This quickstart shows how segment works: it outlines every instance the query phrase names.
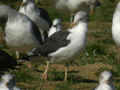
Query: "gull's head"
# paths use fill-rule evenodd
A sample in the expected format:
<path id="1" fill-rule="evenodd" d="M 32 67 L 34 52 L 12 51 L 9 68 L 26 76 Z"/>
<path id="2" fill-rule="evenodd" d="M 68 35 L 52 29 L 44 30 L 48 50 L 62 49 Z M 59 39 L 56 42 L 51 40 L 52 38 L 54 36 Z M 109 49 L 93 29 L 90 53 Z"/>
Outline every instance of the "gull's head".
<path id="1" fill-rule="evenodd" d="M 112 73 L 108 71 L 105 71 L 101 73 L 100 76 L 100 81 L 99 79 L 100 83 L 111 83 L 112 81 Z"/>
<path id="2" fill-rule="evenodd" d="M 59 18 L 57 18 L 53 20 L 53 26 L 61 25 L 62 24 L 62 20 Z"/>
<path id="3" fill-rule="evenodd" d="M 15 85 L 15 79 L 13 75 L 9 74 L 4 74 L 6 75 L 3 75 L 1 79 L 2 79 L 2 81 L 7 87 L 11 87 Z"/>
<path id="4" fill-rule="evenodd" d="M 72 25 L 73 26 L 79 23 L 80 22 L 87 22 L 88 20 L 88 13 L 83 11 L 80 11 L 76 13 L 73 18 Z"/>

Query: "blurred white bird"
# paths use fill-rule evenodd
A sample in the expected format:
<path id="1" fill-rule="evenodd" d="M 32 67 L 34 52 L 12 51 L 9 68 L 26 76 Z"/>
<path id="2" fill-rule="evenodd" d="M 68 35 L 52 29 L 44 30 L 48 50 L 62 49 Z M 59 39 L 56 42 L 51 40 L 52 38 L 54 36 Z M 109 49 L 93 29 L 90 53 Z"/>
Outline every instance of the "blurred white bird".
<path id="1" fill-rule="evenodd" d="M 49 37 L 56 32 L 63 30 L 62 29 L 62 23 L 61 19 L 57 18 L 53 20 L 53 24 L 50 29 L 48 33 L 48 37 Z"/>
<path id="2" fill-rule="evenodd" d="M 117 6 L 113 16 L 112 27 L 112 35 L 113 39 L 117 45 L 118 46 L 120 47 L 120 1 Z"/>
<path id="3" fill-rule="evenodd" d="M 78 8 L 79 10 L 80 5 L 84 4 L 88 5 L 90 9 L 90 13 L 92 14 L 95 8 L 100 5 L 100 4 L 99 0 L 57 0 L 56 3 L 56 8 L 66 8 L 73 12 L 77 10 Z M 87 7 L 86 9 L 88 9 Z"/>
<path id="4" fill-rule="evenodd" d="M 16 82 L 14 76 L 10 74 L 7 74 L 3 75 L 1 79 L 2 81 L 0 83 L 0 90 L 20 90 L 20 88 L 16 87 Z"/>
<path id="5" fill-rule="evenodd" d="M 101 73 L 100 76 L 99 81 L 99 85 L 93 90 L 115 90 L 115 88 L 112 83 L 112 73 L 108 71 L 105 71 Z"/>
<path id="6" fill-rule="evenodd" d="M 26 51 L 29 49 L 33 48 L 38 47 L 43 43 L 42 36 L 38 29 L 38 28 L 33 22 L 32 20 L 25 15 L 18 12 L 14 9 L 13 9 L 10 7 L 6 5 L 0 5 L 0 20 L 3 19 L 7 20 L 6 21 L 5 32 L 4 39 L 7 46 L 10 47 L 14 48 L 22 52 L 24 52 L 24 50 L 19 49 L 24 47 L 25 49 L 26 47 Z M 17 59 L 19 56 L 18 54 Z"/>

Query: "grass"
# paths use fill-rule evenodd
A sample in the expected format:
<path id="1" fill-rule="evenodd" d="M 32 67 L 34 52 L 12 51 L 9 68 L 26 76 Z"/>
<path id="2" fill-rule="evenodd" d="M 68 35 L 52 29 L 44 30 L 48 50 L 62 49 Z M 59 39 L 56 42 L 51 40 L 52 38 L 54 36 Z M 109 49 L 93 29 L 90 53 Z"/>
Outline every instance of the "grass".
<path id="1" fill-rule="evenodd" d="M 29 69 L 27 66 L 27 63 L 25 63 L 18 68 L 20 69 L 14 70 L 10 70 L 9 72 L 15 75 L 16 75 L 17 86 L 24 90 L 90 90 L 97 86 L 98 78 L 100 73 L 105 70 L 109 70 L 113 72 L 114 82 L 115 85 L 118 90 L 120 89 L 119 83 L 120 75 L 120 65 L 119 67 L 120 61 L 120 56 L 118 48 L 115 44 L 112 38 L 111 30 L 112 20 L 112 16 L 116 5 L 118 1 L 112 2 L 109 0 L 101 0 L 102 6 L 96 9 L 96 10 L 95 14 L 90 16 L 89 28 L 88 33 L 88 38 L 87 42 L 86 49 L 77 56 L 79 57 L 74 58 L 74 62 L 70 64 L 68 76 L 68 80 L 67 82 L 63 82 L 64 74 L 64 66 L 61 62 L 61 64 L 52 64 L 49 69 L 48 77 L 48 81 L 45 81 L 41 80 L 41 75 L 44 70 L 45 66 L 45 65 L 40 62 L 40 66 L 38 63 L 39 62 L 35 63 L 32 62 L 33 67 L 38 66 L 35 68 L 39 70 L 39 72 L 33 69 Z M 36 1 L 39 7 L 42 7 L 46 9 L 49 13 L 51 18 L 53 19 L 57 17 L 59 17 L 63 18 L 64 25 L 65 24 L 69 22 L 70 14 L 68 11 L 62 11 L 58 12 L 52 3 L 53 3 L 53 0 L 41 0 L 41 3 L 37 0 Z M 12 6 L 13 8 L 17 8 L 20 3 L 20 1 L 14 0 L 10 0 L 4 1 L 1 0 L 0 3 L 3 3 Z M 0 49 L 4 49 L 6 51 L 11 55 L 15 57 L 15 53 L 14 50 L 11 54 L 11 50 L 9 50 L 1 41 L 0 43 Z M 4 32 L 3 31 L 1 27 L 0 28 L 0 33 Z M 42 58 L 38 58 L 43 61 L 45 60 Z"/>

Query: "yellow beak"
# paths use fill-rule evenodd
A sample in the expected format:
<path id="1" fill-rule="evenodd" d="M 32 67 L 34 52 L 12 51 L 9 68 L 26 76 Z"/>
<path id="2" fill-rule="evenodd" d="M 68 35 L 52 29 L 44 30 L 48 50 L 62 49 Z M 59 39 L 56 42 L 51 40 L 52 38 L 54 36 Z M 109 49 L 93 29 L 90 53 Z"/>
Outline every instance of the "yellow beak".
<path id="1" fill-rule="evenodd" d="M 22 6 L 24 6 L 26 4 L 22 2 L 21 5 Z"/>

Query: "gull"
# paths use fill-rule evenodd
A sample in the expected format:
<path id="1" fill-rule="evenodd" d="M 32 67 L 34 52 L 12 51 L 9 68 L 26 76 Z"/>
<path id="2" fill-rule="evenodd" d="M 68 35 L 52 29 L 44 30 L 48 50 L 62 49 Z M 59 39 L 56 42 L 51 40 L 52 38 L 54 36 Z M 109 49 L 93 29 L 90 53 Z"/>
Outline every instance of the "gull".
<path id="1" fill-rule="evenodd" d="M 99 85 L 93 90 L 115 90 L 115 88 L 112 83 L 112 73 L 108 71 L 105 71 L 101 73 L 100 76 L 99 81 Z"/>
<path id="2" fill-rule="evenodd" d="M 9 74 L 4 74 L 6 75 L 3 75 L 1 79 L 3 80 L 0 82 L 0 90 L 20 90 L 20 88 L 16 87 L 16 83 L 15 78 L 13 75 Z"/>
<path id="3" fill-rule="evenodd" d="M 34 56 L 36 55 L 48 57 L 49 61 L 48 59 L 47 65 L 45 71 L 42 76 L 43 76 L 43 79 L 47 80 L 47 74 L 49 66 L 49 63 L 60 62 L 65 60 L 69 62 L 70 60 L 74 60 L 73 56 L 75 56 L 81 52 L 84 48 L 86 44 L 86 34 L 88 30 L 88 13 L 87 13 L 83 11 L 80 11 L 76 13 L 74 18 L 75 20 L 75 22 L 72 22 L 76 25 L 74 27 L 69 29 L 65 31 L 60 31 L 56 32 L 47 39 L 46 43 L 45 43 L 39 48 L 37 48 L 33 51 L 28 53 L 28 56 Z M 67 66 L 65 69 L 65 75 L 64 79 L 66 82 L 67 78 Z"/>

